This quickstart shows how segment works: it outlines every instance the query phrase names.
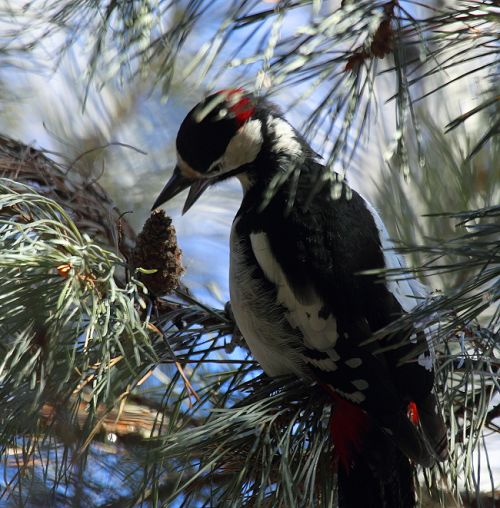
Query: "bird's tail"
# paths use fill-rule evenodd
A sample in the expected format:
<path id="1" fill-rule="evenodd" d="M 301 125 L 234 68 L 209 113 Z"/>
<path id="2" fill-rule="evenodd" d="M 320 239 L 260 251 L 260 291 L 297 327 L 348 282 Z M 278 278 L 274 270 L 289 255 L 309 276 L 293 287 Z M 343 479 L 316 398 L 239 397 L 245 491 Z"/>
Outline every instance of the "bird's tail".
<path id="1" fill-rule="evenodd" d="M 338 471 L 339 508 L 410 508 L 415 506 L 414 467 L 394 441 L 357 405 L 345 400 L 336 394 L 332 394 L 335 403 L 330 422 L 330 430 L 332 439 L 339 462 Z"/>
<path id="2" fill-rule="evenodd" d="M 381 432 L 371 432 L 367 439 L 374 442 L 366 443 L 369 453 L 359 454 L 349 469 L 338 467 L 338 482 L 339 508 L 413 508 L 415 504 L 414 473 L 413 466 L 405 455 L 395 446 L 394 442 Z"/>

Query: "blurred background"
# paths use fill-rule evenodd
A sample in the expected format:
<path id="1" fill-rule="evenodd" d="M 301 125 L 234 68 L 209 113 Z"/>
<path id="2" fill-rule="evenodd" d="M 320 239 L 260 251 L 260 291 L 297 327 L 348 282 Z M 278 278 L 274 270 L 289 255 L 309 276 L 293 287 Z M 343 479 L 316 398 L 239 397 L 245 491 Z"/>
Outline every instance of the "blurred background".
<path id="1" fill-rule="evenodd" d="M 240 86 L 271 96 L 298 130 L 306 135 L 317 152 L 378 208 L 393 240 L 409 247 L 431 240 L 444 244 L 461 229 L 456 218 L 428 216 L 494 206 L 500 202 L 500 174 L 498 134 L 498 9 L 493 2 L 420 2 L 260 1 L 249 2 L 132 0 L 122 2 L 16 1 L 0 0 L 0 133 L 47 152 L 55 160 L 84 173 L 89 181 L 98 180 L 138 233 L 158 193 L 170 176 L 175 160 L 175 136 L 183 117 L 200 99 L 213 90 Z M 230 181 L 207 193 L 187 215 L 180 216 L 184 194 L 164 206 L 175 225 L 186 271 L 183 281 L 202 303 L 221 309 L 228 298 L 228 241 L 231 223 L 242 196 L 238 182 Z M 379 56 L 364 57 L 361 49 L 376 36 L 376 29 L 387 14 L 387 6 L 397 10 L 398 21 L 393 33 L 407 38 L 392 56 L 392 44 Z M 433 273 L 424 282 L 434 291 L 446 291 L 464 282 L 471 272 Z M 495 463 L 491 473 L 480 478 L 484 489 L 498 489 L 500 474 L 500 443 L 497 437 L 487 448 Z M 426 264 L 437 254 L 407 249 L 411 266 Z M 355 79 L 344 70 L 358 57 L 361 63 Z M 488 323 L 496 309 L 485 309 L 484 323 Z M 462 17 L 451 14 L 452 6 L 463 10 Z M 452 251 L 443 257 L 454 262 Z M 341 6 L 350 13 L 342 18 Z"/>

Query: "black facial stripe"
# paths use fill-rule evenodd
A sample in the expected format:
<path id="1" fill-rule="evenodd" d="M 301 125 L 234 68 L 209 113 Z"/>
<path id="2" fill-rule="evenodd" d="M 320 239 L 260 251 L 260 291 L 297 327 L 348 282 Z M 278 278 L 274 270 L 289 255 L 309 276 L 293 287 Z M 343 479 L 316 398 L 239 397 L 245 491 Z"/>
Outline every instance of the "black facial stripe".
<path id="1" fill-rule="evenodd" d="M 228 179 L 231 177 L 236 176 L 244 172 L 248 169 L 249 164 L 248 164 L 241 166 L 232 170 L 221 174 L 213 179 L 213 183 L 217 183 L 224 180 Z"/>

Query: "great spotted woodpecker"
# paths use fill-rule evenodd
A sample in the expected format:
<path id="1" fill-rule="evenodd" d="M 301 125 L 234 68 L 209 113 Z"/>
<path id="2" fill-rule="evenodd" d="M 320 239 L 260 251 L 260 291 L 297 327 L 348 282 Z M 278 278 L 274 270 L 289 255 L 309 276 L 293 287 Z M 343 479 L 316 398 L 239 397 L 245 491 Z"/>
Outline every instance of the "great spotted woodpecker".
<path id="1" fill-rule="evenodd" d="M 415 504 L 413 469 L 415 463 L 427 466 L 447 456 L 446 429 L 433 392 L 434 373 L 423 333 L 415 329 L 408 334 L 385 336 L 374 342 L 369 340 L 372 335 L 411 309 L 421 292 L 420 287 L 413 281 L 380 281 L 379 277 L 362 273 L 370 270 L 399 267 L 402 262 L 393 252 L 387 251 L 388 237 L 381 220 L 374 208 L 357 193 L 338 175 L 328 170 L 303 138 L 268 101 L 238 89 L 229 89 L 212 95 L 192 109 L 181 125 L 177 138 L 177 165 L 171 178 L 154 203 L 153 209 L 189 187 L 189 192 L 183 211 L 187 211 L 209 185 L 234 176 L 240 180 L 244 194 L 241 206 L 233 223 L 230 242 L 230 297 L 235 320 L 255 358 L 270 377 L 292 373 L 306 380 L 318 382 L 332 398 L 331 435 L 339 461 L 339 503 L 340 507 L 409 507 Z M 419 425 L 412 422 L 408 415 L 409 404 L 419 416 Z"/>

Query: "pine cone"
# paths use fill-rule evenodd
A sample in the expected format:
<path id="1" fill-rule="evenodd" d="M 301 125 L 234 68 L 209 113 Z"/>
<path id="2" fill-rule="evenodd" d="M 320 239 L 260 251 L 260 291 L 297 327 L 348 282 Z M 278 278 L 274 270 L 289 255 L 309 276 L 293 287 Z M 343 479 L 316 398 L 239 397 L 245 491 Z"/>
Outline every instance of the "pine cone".
<path id="1" fill-rule="evenodd" d="M 181 262 L 181 251 L 177 244 L 176 233 L 171 218 L 166 216 L 163 210 L 155 210 L 145 223 L 142 231 L 138 236 L 136 245 L 132 253 L 132 262 L 135 268 L 143 268 L 149 270 L 157 270 L 153 273 L 140 273 L 139 277 L 151 293 L 158 296 L 170 293 L 179 286 L 180 278 L 184 271 Z"/>

